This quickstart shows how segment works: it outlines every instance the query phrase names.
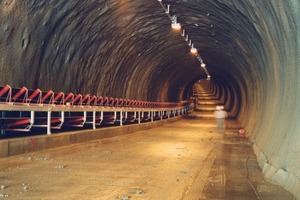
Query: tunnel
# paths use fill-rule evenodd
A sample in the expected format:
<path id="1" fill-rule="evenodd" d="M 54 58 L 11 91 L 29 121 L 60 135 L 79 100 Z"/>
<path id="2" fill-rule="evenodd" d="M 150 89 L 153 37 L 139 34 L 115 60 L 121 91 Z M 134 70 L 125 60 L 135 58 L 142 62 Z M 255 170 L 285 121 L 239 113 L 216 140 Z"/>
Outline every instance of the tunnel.
<path id="1" fill-rule="evenodd" d="M 176 102 L 189 100 L 194 83 L 200 82 L 208 90 L 215 93 L 222 99 L 230 117 L 238 121 L 245 130 L 247 137 L 252 143 L 259 164 L 268 179 L 272 179 L 276 175 L 281 177 L 278 183 L 300 198 L 300 103 L 300 81 L 299 76 L 300 54 L 300 2 L 296 0 L 275 1 L 267 0 L 248 0 L 244 1 L 220 0 L 215 1 L 195 0 L 152 0 L 142 1 L 120 0 L 87 0 L 83 1 L 29 0 L 24 1 L 2 0 L 0 4 L 0 84 L 18 87 L 39 88 L 43 90 L 49 90 L 118 97 L 145 101 Z M 182 30 L 172 30 L 171 23 L 175 15 Z M 189 40 L 198 51 L 198 57 L 190 52 Z M 206 72 L 201 66 L 201 62 L 206 64 Z"/>

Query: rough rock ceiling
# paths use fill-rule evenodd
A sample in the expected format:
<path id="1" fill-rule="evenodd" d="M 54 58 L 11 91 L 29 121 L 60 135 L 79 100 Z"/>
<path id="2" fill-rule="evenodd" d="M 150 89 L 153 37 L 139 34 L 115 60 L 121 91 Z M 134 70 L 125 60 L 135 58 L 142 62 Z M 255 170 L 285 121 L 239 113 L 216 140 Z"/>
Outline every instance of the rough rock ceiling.
<path id="1" fill-rule="evenodd" d="M 51 89 L 55 91 L 76 92 L 144 100 L 158 100 L 176 101 L 188 98 L 188 92 L 194 82 L 206 76 L 196 58 L 189 53 L 189 47 L 178 32 L 171 30 L 170 21 L 157 0 L 74 0 L 70 1 L 60 0 L 0 0 L 0 85 L 8 84 L 14 87 L 40 88 L 44 90 Z M 171 14 L 175 14 L 198 49 L 212 77 L 211 83 L 224 89 L 232 101 L 229 105 L 229 111 L 234 111 L 263 154 L 260 161 L 266 160 L 269 164 L 288 173 L 295 180 L 299 180 L 300 167 L 299 156 L 300 107 L 298 103 L 300 98 L 299 62 L 300 36 L 300 4 L 298 0 L 242 0 L 161 0 L 164 5 L 171 4 Z M 294 191 L 300 187 L 294 186 Z"/>
<path id="2" fill-rule="evenodd" d="M 170 27 L 170 22 L 157 1 L 91 1 L 5 1 L 1 2 L 2 46 L 2 68 L 6 75 L 1 79 L 3 84 L 10 83 L 16 86 L 39 87 L 45 89 L 51 88 L 55 90 L 95 93 L 103 95 L 120 96 L 145 99 L 178 100 L 180 91 L 190 86 L 196 80 L 205 76 L 199 67 L 199 63 L 189 52 L 189 48 L 178 32 L 173 31 Z M 252 21 L 242 11 L 249 9 L 251 5 L 237 5 L 226 2 L 212 1 L 163 1 L 163 4 L 171 4 L 171 14 L 176 14 L 205 61 L 213 76 L 219 76 L 229 69 L 239 69 L 237 75 L 242 70 L 249 70 L 249 59 L 256 58 L 248 52 L 256 52 L 259 57 L 260 38 L 255 29 Z"/>

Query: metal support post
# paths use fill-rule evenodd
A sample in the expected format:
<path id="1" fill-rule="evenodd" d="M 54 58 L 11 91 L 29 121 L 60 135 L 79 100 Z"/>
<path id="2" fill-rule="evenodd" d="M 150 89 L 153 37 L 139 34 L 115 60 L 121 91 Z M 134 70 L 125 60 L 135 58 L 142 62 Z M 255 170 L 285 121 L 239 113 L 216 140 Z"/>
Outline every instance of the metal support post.
<path id="1" fill-rule="evenodd" d="M 154 111 L 152 111 L 151 114 L 151 122 L 153 122 L 154 118 Z"/>
<path id="2" fill-rule="evenodd" d="M 30 124 L 33 125 L 34 124 L 35 112 L 36 111 L 30 111 Z"/>
<path id="3" fill-rule="evenodd" d="M 84 111 L 84 115 L 83 126 L 86 121 L 87 117 L 87 113 L 88 112 Z"/>
<path id="4" fill-rule="evenodd" d="M 126 122 L 128 118 L 128 112 L 126 110 L 125 113 L 124 123 L 126 123 Z"/>
<path id="5" fill-rule="evenodd" d="M 94 109 L 93 114 L 93 129 L 96 129 L 96 111 Z"/>
<path id="6" fill-rule="evenodd" d="M 138 111 L 138 124 L 142 123 L 141 122 L 140 115 L 140 111 Z"/>
<path id="7" fill-rule="evenodd" d="M 100 113 L 100 119 L 101 123 L 103 120 L 103 116 L 104 114 L 102 110 Z"/>
<path id="8" fill-rule="evenodd" d="M 51 133 L 51 111 L 50 109 L 47 113 L 47 135 L 50 135 Z"/>
<path id="9" fill-rule="evenodd" d="M 121 110 L 120 112 L 120 126 L 123 126 L 122 119 L 123 112 Z"/>
<path id="10" fill-rule="evenodd" d="M 63 111 L 61 111 L 61 126 L 62 126 L 65 120 L 65 112 Z"/>

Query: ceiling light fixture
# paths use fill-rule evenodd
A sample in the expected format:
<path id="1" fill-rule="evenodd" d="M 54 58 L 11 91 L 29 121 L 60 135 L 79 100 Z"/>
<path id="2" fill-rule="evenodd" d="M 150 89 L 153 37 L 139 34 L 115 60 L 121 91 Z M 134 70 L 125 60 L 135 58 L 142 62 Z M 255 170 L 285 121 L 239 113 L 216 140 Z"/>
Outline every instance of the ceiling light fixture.
<path id="1" fill-rule="evenodd" d="M 167 5 L 167 8 L 166 13 L 169 14 L 170 12 L 170 5 Z"/>
<path id="2" fill-rule="evenodd" d="M 191 50 L 190 48 L 191 53 L 196 54 L 197 52 L 197 50 L 194 46 L 194 44 L 192 44 Z"/>
<path id="3" fill-rule="evenodd" d="M 177 21 L 177 17 L 175 14 L 172 18 L 172 20 L 171 27 L 176 30 L 180 30 L 181 28 L 180 22 L 179 24 Z"/>
<path id="4" fill-rule="evenodd" d="M 194 46 L 194 45 L 189 37 L 189 35 L 187 34 L 185 29 L 183 29 L 181 33 L 181 35 L 187 43 L 190 47 L 191 46 L 190 52 L 194 54 L 197 58 L 201 64 L 201 67 L 205 72 L 207 76 L 207 80 L 210 80 L 211 78 L 211 77 L 207 70 L 206 65 L 203 61 L 201 57 L 198 53 L 198 51 Z M 177 16 L 175 15 L 171 16 L 170 13 L 170 4 L 166 5 L 166 8 L 165 6 L 162 1 L 163 0 L 158 0 L 158 1 L 171 21 L 171 25 L 172 29 L 177 30 L 181 30 L 182 27 L 180 23 L 177 22 Z M 199 24 L 195 24 L 195 26 L 199 27 Z M 207 16 L 210 16 L 210 13 L 207 13 Z M 211 24 L 211 27 L 213 27 L 213 24 Z"/>

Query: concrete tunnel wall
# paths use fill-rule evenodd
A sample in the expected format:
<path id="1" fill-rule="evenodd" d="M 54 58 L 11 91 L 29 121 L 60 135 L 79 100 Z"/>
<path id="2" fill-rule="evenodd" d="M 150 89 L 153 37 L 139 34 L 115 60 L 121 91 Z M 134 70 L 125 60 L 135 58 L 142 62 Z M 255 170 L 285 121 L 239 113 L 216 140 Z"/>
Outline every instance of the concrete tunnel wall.
<path id="1" fill-rule="evenodd" d="M 43 90 L 51 89 L 55 91 L 74 92 L 152 101 L 178 101 L 188 98 L 187 92 L 196 81 L 206 76 L 196 58 L 189 53 L 189 48 L 179 33 L 170 29 L 170 22 L 157 0 L 138 1 L 122 0 L 88 0 L 84 1 L 44 0 L 9 1 L 1 0 L 0 5 L 0 85 L 8 84 L 15 87 L 39 88 Z M 300 2 L 296 0 L 249 0 L 245 1 L 163 0 L 163 4 L 171 4 L 171 14 L 175 14 L 198 49 L 212 77 L 211 87 L 218 87 L 223 95 L 227 94 L 226 108 L 236 117 L 247 132 L 247 136 L 254 142 L 254 149 L 261 167 L 267 178 L 286 187 L 300 199 L 300 104 L 299 55 L 300 33 Z"/>

